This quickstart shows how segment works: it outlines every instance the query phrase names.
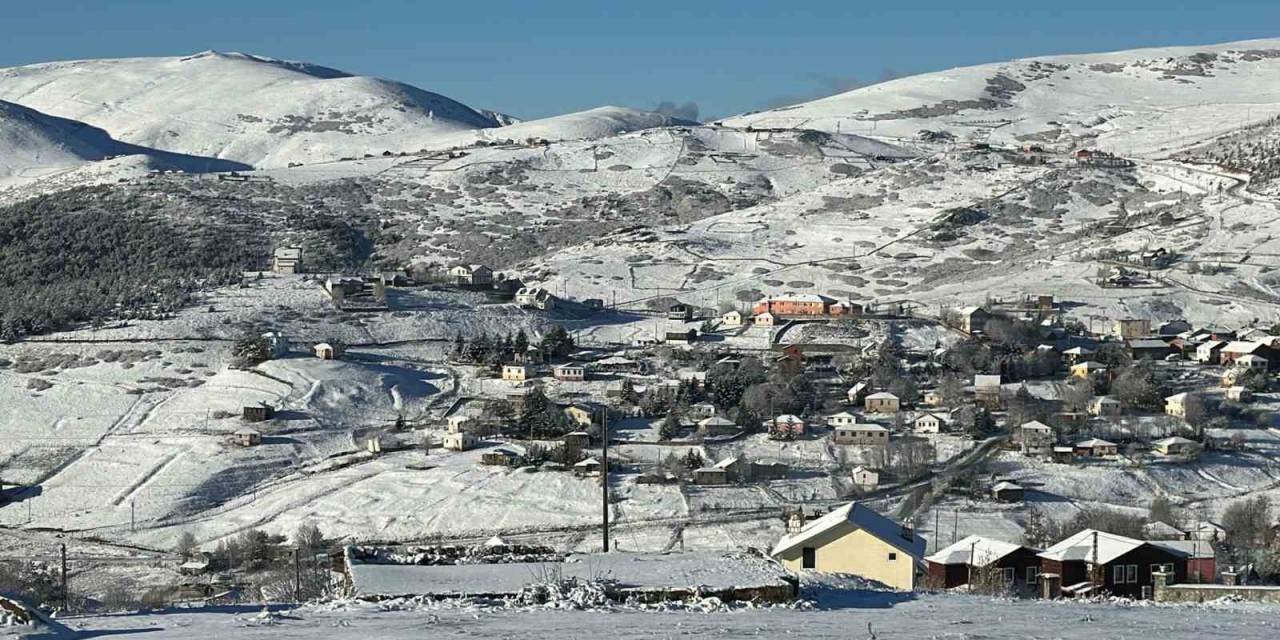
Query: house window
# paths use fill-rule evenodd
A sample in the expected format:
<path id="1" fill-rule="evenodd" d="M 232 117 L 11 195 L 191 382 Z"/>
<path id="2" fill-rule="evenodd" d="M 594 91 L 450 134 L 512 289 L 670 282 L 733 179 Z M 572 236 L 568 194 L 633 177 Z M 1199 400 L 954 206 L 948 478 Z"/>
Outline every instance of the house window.
<path id="1" fill-rule="evenodd" d="M 1126 582 L 1136 584 L 1138 581 L 1138 565 L 1135 564 L 1131 565 L 1126 565 Z"/>
<path id="2" fill-rule="evenodd" d="M 1012 567 L 1007 567 L 1005 568 L 1001 568 L 1001 571 L 1003 582 L 1006 586 L 1013 584 L 1015 579 L 1015 569 Z"/>
<path id="3" fill-rule="evenodd" d="M 1117 565 L 1113 567 L 1113 584 L 1123 584 L 1125 581 L 1125 569 L 1123 565 Z"/>
<path id="4" fill-rule="evenodd" d="M 812 569 L 816 568 L 816 549 L 812 547 L 804 547 L 802 550 L 802 568 L 807 569 Z"/>
<path id="5" fill-rule="evenodd" d="M 1039 573 L 1039 567 L 1026 567 L 1026 580 L 1027 584 L 1034 585 L 1037 581 Z"/>
<path id="6" fill-rule="evenodd" d="M 897 554 L 894 552 L 890 552 L 888 555 L 888 560 L 893 561 L 897 560 Z"/>

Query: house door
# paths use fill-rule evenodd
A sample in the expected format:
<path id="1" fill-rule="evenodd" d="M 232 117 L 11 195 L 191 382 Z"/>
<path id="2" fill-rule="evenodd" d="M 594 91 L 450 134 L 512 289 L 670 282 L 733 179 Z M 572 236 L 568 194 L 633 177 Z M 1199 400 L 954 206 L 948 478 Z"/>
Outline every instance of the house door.
<path id="1" fill-rule="evenodd" d="M 804 547 L 802 550 L 802 568 L 807 569 L 812 569 L 816 568 L 816 549 L 811 547 Z"/>

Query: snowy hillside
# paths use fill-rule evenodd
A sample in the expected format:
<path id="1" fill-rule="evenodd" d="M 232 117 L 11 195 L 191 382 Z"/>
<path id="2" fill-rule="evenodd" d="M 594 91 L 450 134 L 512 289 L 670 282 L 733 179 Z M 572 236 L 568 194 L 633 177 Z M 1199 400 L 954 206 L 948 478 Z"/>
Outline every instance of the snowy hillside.
<path id="1" fill-rule="evenodd" d="M 195 172 L 246 169 L 247 165 L 230 161 L 160 151 L 118 141 L 101 129 L 73 120 L 53 116 L 16 104 L 0 100 L 0 189 L 37 184 L 36 192 L 63 187 L 114 181 L 121 178 L 140 176 L 153 169 Z"/>
<path id="2" fill-rule="evenodd" d="M 186 57 L 91 60 L 47 63 L 0 70 L 0 98 L 62 117 L 80 120 L 103 129 L 121 141 L 182 153 L 223 158 L 265 167 L 336 159 L 340 157 L 417 150 L 441 134 L 503 125 L 495 114 L 481 112 L 443 96 L 400 83 L 351 75 L 324 67 L 237 54 L 206 52 Z"/>
<path id="3" fill-rule="evenodd" d="M 898 79 L 810 102 L 726 119 L 725 125 L 765 128 L 805 128 L 898 138 L 914 138 L 923 130 L 947 132 L 961 140 L 1077 146 L 1096 146 L 1119 154 L 1154 153 L 1280 114 L 1280 97 L 1274 89 L 1280 81 L 1280 40 L 1259 40 L 1208 46 L 1158 48 L 1101 54 L 1041 57 L 943 71 Z"/>

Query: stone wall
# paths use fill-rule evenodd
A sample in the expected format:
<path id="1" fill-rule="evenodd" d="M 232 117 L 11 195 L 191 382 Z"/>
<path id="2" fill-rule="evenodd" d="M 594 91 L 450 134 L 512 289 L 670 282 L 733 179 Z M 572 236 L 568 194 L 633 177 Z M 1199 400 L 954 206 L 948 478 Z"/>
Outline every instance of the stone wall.
<path id="1" fill-rule="evenodd" d="M 1268 586 L 1249 586 L 1214 584 L 1188 584 L 1166 585 L 1167 576 L 1163 574 L 1153 574 L 1155 584 L 1154 593 L 1154 600 L 1158 602 L 1185 603 L 1194 603 L 1210 601 L 1228 597 L 1248 601 L 1275 603 L 1280 604 L 1280 587 Z"/>

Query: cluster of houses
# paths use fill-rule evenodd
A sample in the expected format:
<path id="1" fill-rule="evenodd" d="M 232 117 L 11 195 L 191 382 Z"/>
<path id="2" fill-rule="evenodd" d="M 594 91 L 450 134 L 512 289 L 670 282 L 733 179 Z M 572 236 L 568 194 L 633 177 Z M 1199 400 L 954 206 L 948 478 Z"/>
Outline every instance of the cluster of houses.
<path id="1" fill-rule="evenodd" d="M 968 588 L 1050 598 L 1106 594 L 1136 598 L 1150 598 L 1157 579 L 1167 584 L 1213 582 L 1219 579 L 1212 542 L 1188 535 L 1169 527 L 1179 538 L 1141 540 L 1090 529 L 1083 530 L 1044 549 L 981 536 L 967 536 L 926 556 L 926 541 L 911 528 L 886 517 L 857 501 L 843 506 L 806 523 L 803 511 L 793 512 L 788 521 L 788 532 L 775 546 L 770 554 L 790 570 L 853 574 L 899 590 Z M 1224 580 L 1231 582 L 1233 574 L 1223 573 Z"/>
<path id="2" fill-rule="evenodd" d="M 758 326 L 773 326 L 787 320 L 833 318 L 861 315 L 865 311 L 862 305 L 849 301 L 842 301 L 818 294 L 789 294 L 767 297 L 755 302 L 749 315 L 737 310 L 728 311 L 720 316 L 721 325 L 730 327 L 741 326 L 747 324 Z"/>

